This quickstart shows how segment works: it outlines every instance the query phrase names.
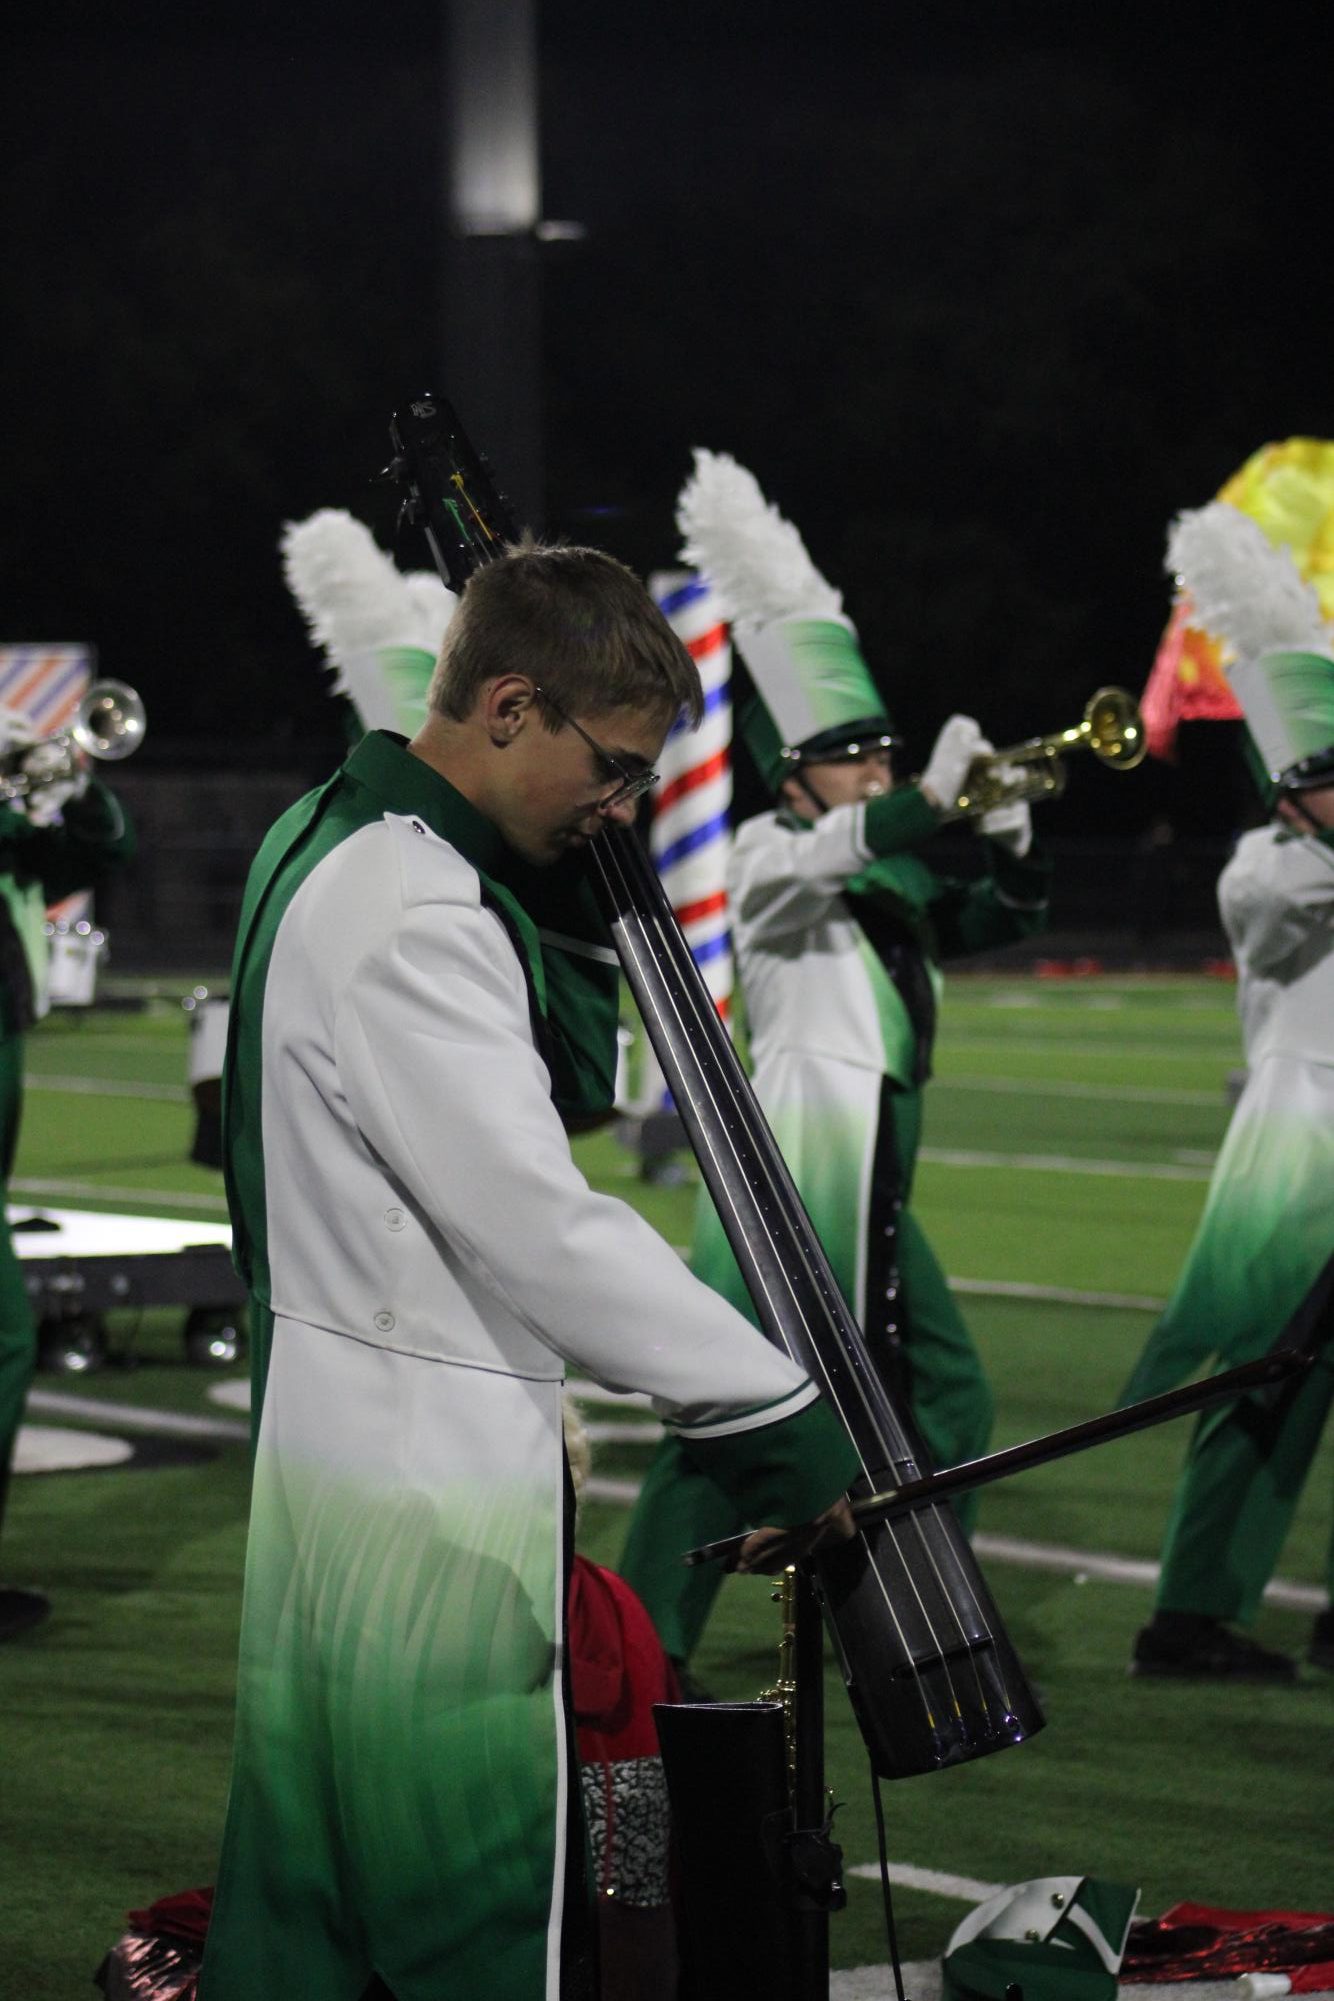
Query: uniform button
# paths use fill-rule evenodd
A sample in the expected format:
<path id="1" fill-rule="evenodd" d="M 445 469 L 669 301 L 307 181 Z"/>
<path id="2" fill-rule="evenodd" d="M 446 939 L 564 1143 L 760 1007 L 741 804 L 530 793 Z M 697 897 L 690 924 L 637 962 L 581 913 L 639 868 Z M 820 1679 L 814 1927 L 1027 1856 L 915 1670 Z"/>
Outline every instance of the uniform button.
<path id="1" fill-rule="evenodd" d="M 388 1332 L 393 1330 L 396 1324 L 394 1314 L 386 1309 L 376 1313 L 374 1317 L 374 1325 L 379 1332 Z"/>
<path id="2" fill-rule="evenodd" d="M 398 1207 L 390 1207 L 384 1213 L 384 1221 L 387 1228 L 392 1231 L 398 1231 L 404 1228 L 406 1221 L 405 1211 Z"/>

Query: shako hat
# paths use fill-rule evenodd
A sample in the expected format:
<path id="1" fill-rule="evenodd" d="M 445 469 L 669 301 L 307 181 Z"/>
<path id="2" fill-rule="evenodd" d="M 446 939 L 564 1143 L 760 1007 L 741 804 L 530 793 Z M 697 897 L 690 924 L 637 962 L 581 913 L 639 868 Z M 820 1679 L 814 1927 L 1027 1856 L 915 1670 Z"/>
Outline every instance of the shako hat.
<path id="1" fill-rule="evenodd" d="M 1286 548 L 1275 548 L 1256 521 L 1225 501 L 1179 514 L 1168 537 L 1167 567 L 1191 597 L 1198 623 L 1225 642 L 1224 665 L 1271 788 L 1293 790 L 1334 782 L 1334 661 L 1330 654 L 1330 635 L 1315 588 L 1303 578 Z"/>
<path id="2" fill-rule="evenodd" d="M 1061 1876 L 1037 1879 L 1004 1889 L 973 1910 L 957 1927 L 946 1948 L 942 1970 L 942 2001 L 1003 2001 L 1007 1993 L 1018 1987 L 1026 2001 L 1116 2001 L 1119 1971 L 1130 1925 L 1139 1901 L 1139 1890 L 1089 1877 Z"/>
<path id="3" fill-rule="evenodd" d="M 364 524 L 342 509 L 321 509 L 302 521 L 285 524 L 280 544 L 286 581 L 306 620 L 314 641 L 322 646 L 335 674 L 335 691 L 349 696 L 364 730 L 385 728 L 412 738 L 425 719 L 427 693 L 442 639 L 458 600 L 432 571 L 401 573 Z"/>
<path id="4" fill-rule="evenodd" d="M 884 701 L 861 654 L 855 629 L 844 613 L 842 596 L 815 567 L 796 528 L 764 497 L 753 475 L 728 455 L 696 449 L 693 472 L 679 495 L 676 520 L 683 539 L 682 559 L 706 576 L 756 690 L 756 700 L 741 707 L 737 725 L 765 780 L 776 790 L 785 774 L 799 765 L 848 753 L 859 746 L 888 748 L 898 740 Z"/>

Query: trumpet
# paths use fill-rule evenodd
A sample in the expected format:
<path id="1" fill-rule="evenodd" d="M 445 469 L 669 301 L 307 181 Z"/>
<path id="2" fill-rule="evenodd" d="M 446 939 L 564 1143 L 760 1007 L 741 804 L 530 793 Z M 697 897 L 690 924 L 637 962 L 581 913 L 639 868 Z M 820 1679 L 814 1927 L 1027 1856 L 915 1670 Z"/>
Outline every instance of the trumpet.
<path id="1" fill-rule="evenodd" d="M 81 699 L 73 723 L 43 739 L 0 754 L 0 801 L 28 800 L 51 786 L 77 777 L 81 769 L 80 753 L 100 761 L 121 761 L 138 749 L 147 728 L 143 702 L 133 688 L 117 680 L 105 679 L 90 685 Z"/>
<path id="2" fill-rule="evenodd" d="M 1066 774 L 1061 759 L 1072 750 L 1087 749 L 1112 769 L 1131 770 L 1143 760 L 1147 749 L 1141 716 L 1135 698 L 1124 689 L 1112 686 L 1099 688 L 1088 700 L 1082 721 L 1075 726 L 979 755 L 969 766 L 961 793 L 942 815 L 945 820 L 976 817 L 1002 806 L 1057 797 L 1065 790 Z"/>

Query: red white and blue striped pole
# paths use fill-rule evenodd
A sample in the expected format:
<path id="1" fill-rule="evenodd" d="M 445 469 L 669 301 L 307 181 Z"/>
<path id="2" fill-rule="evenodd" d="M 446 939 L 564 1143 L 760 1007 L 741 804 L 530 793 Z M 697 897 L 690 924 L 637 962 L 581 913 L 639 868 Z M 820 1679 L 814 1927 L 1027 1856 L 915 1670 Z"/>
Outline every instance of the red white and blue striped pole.
<path id="1" fill-rule="evenodd" d="M 22 715 L 40 738 L 71 725 L 90 683 L 95 659 L 93 647 L 82 643 L 0 645 L 0 703 Z M 48 909 L 49 918 L 71 930 L 77 923 L 91 921 L 92 897 L 88 891 L 76 891 Z"/>
<path id="2" fill-rule="evenodd" d="M 0 646 L 0 702 L 22 714 L 39 736 L 45 737 L 71 723 L 91 679 L 92 649 L 84 644 L 11 644 Z"/>
<path id="3" fill-rule="evenodd" d="M 703 683 L 705 714 L 698 732 L 674 728 L 660 758 L 661 781 L 652 798 L 649 846 L 672 907 L 721 1017 L 729 1018 L 733 985 L 733 966 L 725 884 L 726 859 L 730 835 L 732 710 L 730 693 L 731 649 L 729 634 L 709 583 L 688 571 L 657 572 L 648 579 L 651 593 L 696 662 Z"/>

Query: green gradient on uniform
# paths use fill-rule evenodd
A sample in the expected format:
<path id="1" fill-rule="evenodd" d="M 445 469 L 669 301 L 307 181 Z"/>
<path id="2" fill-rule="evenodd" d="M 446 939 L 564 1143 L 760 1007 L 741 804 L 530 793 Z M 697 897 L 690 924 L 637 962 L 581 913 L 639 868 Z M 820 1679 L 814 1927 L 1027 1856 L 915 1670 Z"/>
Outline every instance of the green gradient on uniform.
<path id="1" fill-rule="evenodd" d="M 443 1962 L 456 1971 L 463 1990 L 522 2001 L 542 1990 L 557 1825 L 557 1704 L 551 1594 L 555 1517 L 531 1489 L 500 1497 L 371 1491 L 331 1466 L 296 1470 L 260 1443 L 249 1533 L 270 1559 L 248 1573 L 241 1646 L 239 1720 L 224 1866 L 203 1992 L 261 1993 L 270 1980 L 296 2001 L 321 2001 L 323 1981 L 346 1980 L 349 1963 L 374 1966 L 407 2001 Z M 275 1940 L 292 1936 L 294 1957 L 280 1968 L 273 1963 Z M 273 1856 L 283 1856 L 282 1909 L 275 1908 Z"/>

